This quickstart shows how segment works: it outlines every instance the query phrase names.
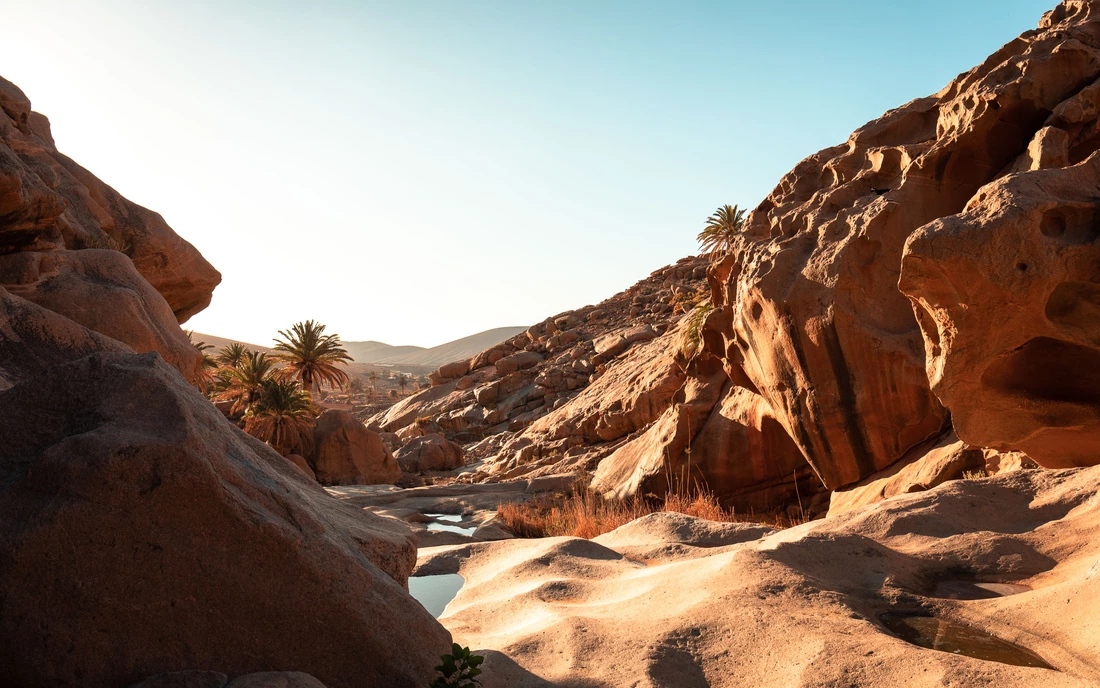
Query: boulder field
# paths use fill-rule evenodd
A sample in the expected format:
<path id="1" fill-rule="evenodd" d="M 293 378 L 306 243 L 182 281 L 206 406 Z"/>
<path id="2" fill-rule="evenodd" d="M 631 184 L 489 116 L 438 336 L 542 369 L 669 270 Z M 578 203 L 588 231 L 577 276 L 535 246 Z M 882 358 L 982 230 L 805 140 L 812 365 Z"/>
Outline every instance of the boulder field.
<path id="1" fill-rule="evenodd" d="M 0 78 L 0 408 L 0 676 L 13 688 L 123 688 L 134 684 L 172 688 L 358 688 L 375 685 L 421 688 L 429 683 L 439 656 L 450 647 L 450 635 L 407 592 L 407 579 L 415 563 L 416 540 L 409 527 L 333 499 L 303 470 L 233 425 L 193 387 L 202 360 L 178 324 L 208 304 L 220 276 L 189 243 L 174 234 L 158 215 L 129 202 L 55 149 L 47 121 L 15 86 Z M 372 450 L 383 478 L 396 478 L 398 467 L 379 437 L 348 416 L 337 414 L 324 422 L 317 452 L 325 469 L 335 471 Z"/>
<path id="2" fill-rule="evenodd" d="M 441 369 L 434 378 L 438 384 L 372 421 L 394 432 L 418 419 L 435 421 L 477 461 L 461 479 L 495 481 L 581 470 L 594 474 L 592 486 L 608 496 L 626 497 L 702 483 L 738 510 L 774 511 L 809 496 L 823 514 L 826 493 L 867 484 L 950 437 L 962 442 L 971 459 L 984 452 L 1021 453 L 1048 469 L 1100 463 L 1100 211 L 1095 192 L 1100 178 L 1100 3 L 1069 0 L 1044 16 L 1037 29 L 1026 32 L 931 96 L 915 99 L 856 130 L 847 141 L 801 161 L 750 215 L 728 254 L 703 263 L 684 259 L 596 307 L 553 318 L 500 347 Z M 666 306 L 687 290 L 708 299 L 695 318 Z M 564 391 L 570 371 L 584 371 L 585 383 Z M 704 271 L 708 285 L 681 282 Z M 590 317 L 607 311 L 620 315 L 608 321 Z M 907 490 L 937 483 L 913 480 Z M 700 345 L 683 346 L 691 335 Z"/>

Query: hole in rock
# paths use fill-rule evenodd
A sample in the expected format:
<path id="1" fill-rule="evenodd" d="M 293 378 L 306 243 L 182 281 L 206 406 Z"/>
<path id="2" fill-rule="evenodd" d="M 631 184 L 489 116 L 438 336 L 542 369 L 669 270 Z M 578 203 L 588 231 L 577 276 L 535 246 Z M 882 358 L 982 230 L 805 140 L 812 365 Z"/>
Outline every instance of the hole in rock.
<path id="1" fill-rule="evenodd" d="M 880 615 L 880 620 L 886 628 L 900 639 L 923 648 L 952 653 L 987 661 L 992 661 L 1017 666 L 1055 669 L 1039 656 L 1024 648 L 999 638 L 979 629 L 930 616 L 906 613 L 887 612 Z"/>
<path id="2" fill-rule="evenodd" d="M 430 613 L 436 618 L 441 616 L 449 603 L 457 594 L 465 582 L 462 576 L 458 574 L 441 574 L 437 575 L 415 576 L 408 578 L 410 595 L 419 602 Z"/>
<path id="3" fill-rule="evenodd" d="M 1018 262 L 1015 267 L 1018 271 L 1022 272 L 1026 272 L 1028 268 L 1027 264 L 1022 262 Z"/>
<path id="4" fill-rule="evenodd" d="M 998 359 L 988 367 L 982 376 L 983 389 L 1032 400 L 1089 405 L 1100 404 L 1100 350 L 1052 338 L 1040 337 L 1031 340 L 1013 352 Z"/>
<path id="5" fill-rule="evenodd" d="M 1079 206 L 1066 205 L 1046 211 L 1041 218 L 1039 229 L 1043 235 L 1052 238 L 1056 238 L 1066 243 L 1073 244 L 1091 243 L 1100 237 L 1100 212 L 1095 206 Z"/>

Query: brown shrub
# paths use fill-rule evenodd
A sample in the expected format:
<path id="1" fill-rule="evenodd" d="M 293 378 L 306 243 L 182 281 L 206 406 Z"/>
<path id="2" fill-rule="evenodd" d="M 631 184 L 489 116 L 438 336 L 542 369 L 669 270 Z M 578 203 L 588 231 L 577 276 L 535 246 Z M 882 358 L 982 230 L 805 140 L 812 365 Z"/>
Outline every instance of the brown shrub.
<path id="1" fill-rule="evenodd" d="M 676 512 L 718 522 L 765 522 L 751 514 L 736 514 L 734 510 L 723 508 L 711 492 L 700 490 L 689 493 L 671 493 L 662 500 L 636 498 L 625 500 L 609 500 L 588 490 L 576 490 L 571 493 L 531 499 L 523 503 L 506 503 L 498 506 L 497 515 L 517 537 L 527 538 L 569 536 L 590 539 L 651 513 L 662 512 Z M 802 521 L 792 520 L 781 514 L 776 514 L 766 519 L 775 528 L 786 528 Z"/>

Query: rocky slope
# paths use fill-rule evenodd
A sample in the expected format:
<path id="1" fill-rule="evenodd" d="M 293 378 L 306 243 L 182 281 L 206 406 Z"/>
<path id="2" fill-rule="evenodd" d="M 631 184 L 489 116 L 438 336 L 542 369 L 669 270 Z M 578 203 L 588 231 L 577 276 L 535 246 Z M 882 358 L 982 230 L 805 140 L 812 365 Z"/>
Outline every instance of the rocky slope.
<path id="1" fill-rule="evenodd" d="M 442 366 L 430 376 L 434 386 L 397 404 L 367 421 L 380 430 L 397 433 L 404 439 L 436 431 L 467 445 L 467 454 L 476 458 L 492 458 L 478 478 L 502 479 L 592 467 L 613 448 L 654 421 L 671 402 L 684 380 L 683 360 L 677 358 L 681 339 L 676 327 L 695 302 L 705 298 L 706 259 L 690 257 L 658 270 L 637 284 L 599 304 L 556 315 L 471 358 Z"/>
<path id="2" fill-rule="evenodd" d="M 730 254 L 707 270 L 712 310 L 705 318 L 700 351 L 690 359 L 675 344 L 676 317 L 663 321 L 667 333 L 605 363 L 604 374 L 573 398 L 560 402 L 561 390 L 538 387 L 553 402 L 538 410 L 503 406 L 517 435 L 501 435 L 492 444 L 474 445 L 471 454 L 491 457 L 475 474 L 475 480 L 576 469 L 595 469 L 593 485 L 607 495 L 660 494 L 672 484 L 703 482 L 737 508 L 770 509 L 823 490 L 839 490 L 882 472 L 954 431 L 970 450 L 1022 451 L 1044 467 L 1088 466 L 1100 461 L 1100 273 L 1098 271 L 1096 196 L 1100 159 L 1100 10 L 1095 2 L 1068 1 L 1046 15 L 1037 30 L 1026 32 L 933 96 L 919 98 L 856 130 L 845 143 L 806 157 L 749 216 Z M 490 392 L 506 372 L 493 372 L 484 362 L 440 370 L 441 383 L 401 412 L 377 420 L 393 429 L 428 415 L 447 431 L 470 420 L 503 432 L 502 399 L 519 387 Z"/>
<path id="3" fill-rule="evenodd" d="M 438 656 L 449 647 L 449 635 L 405 590 L 415 559 L 415 540 L 409 528 L 336 501 L 285 458 L 233 426 L 192 386 L 201 360 L 178 324 L 207 304 L 220 275 L 155 214 L 129 202 L 55 149 L 46 118 L 32 111 L 23 92 L 0 78 L 0 444 L 0 671 L 7 685 L 121 688 L 155 675 L 191 670 L 191 674 L 153 678 L 147 685 L 320 686 L 426 686 Z"/>

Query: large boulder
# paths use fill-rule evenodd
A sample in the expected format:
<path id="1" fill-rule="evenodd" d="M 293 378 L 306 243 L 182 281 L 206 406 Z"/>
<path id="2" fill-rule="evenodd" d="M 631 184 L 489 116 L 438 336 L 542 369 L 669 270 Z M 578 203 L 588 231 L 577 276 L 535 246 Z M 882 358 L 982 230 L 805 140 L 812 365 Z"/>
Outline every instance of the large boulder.
<path id="1" fill-rule="evenodd" d="M 139 274 L 162 295 L 180 323 L 208 305 L 221 276 L 188 242 L 177 236 L 158 214 L 132 203 L 56 149 L 47 118 L 31 110 L 29 99 L 14 85 L 0 77 L 0 253 L 31 249 L 36 250 L 100 248 L 117 249 L 130 257 Z"/>
<path id="2" fill-rule="evenodd" d="M 449 635 L 404 589 L 416 559 L 415 540 L 406 526 L 338 502 L 267 446 L 237 429 L 155 354 L 100 353 L 57 366 L 0 393 L 0 551 L 0 671 L 9 685 L 118 688 L 160 673 L 215 668 L 231 676 L 271 670 L 307 672 L 332 688 L 380 685 L 419 688 L 429 681 L 434 663 L 449 645 Z"/>
<path id="3" fill-rule="evenodd" d="M 12 293 L 66 317 L 77 323 L 121 342 L 138 352 L 156 351 L 193 383 L 197 381 L 202 362 L 201 354 L 192 346 L 166 301 L 136 270 L 131 260 L 121 252 L 110 250 L 83 250 L 79 251 L 23 252 L 0 256 L 0 282 Z"/>
<path id="4" fill-rule="evenodd" d="M 98 351 L 133 352 L 128 346 L 111 338 L 92 331 L 60 315 L 12 294 L 0 286 L 0 388 L 6 388 L 42 373 L 52 366 L 75 360 Z"/>
<path id="5" fill-rule="evenodd" d="M 327 410 L 318 418 L 314 432 L 314 450 L 312 461 L 316 478 L 322 485 L 374 484 L 393 484 L 400 476 L 400 468 L 379 434 L 368 429 L 349 412 L 336 410 Z"/>
<path id="6" fill-rule="evenodd" d="M 1100 184 L 1100 155 L 1094 153 L 1078 164 L 1058 169 L 1035 170 L 1006 177 L 984 187 L 963 212 L 928 224 L 907 242 L 900 287 L 912 299 L 924 329 L 928 376 L 935 392 L 952 413 L 952 421 L 959 437 L 971 444 L 1003 450 L 1021 450 L 1044 467 L 1059 468 L 1100 464 L 1100 205 L 1096 191 Z M 1076 151 L 1078 137 L 1071 137 L 1068 145 Z"/>
<path id="7" fill-rule="evenodd" d="M 396 451 L 396 458 L 402 470 L 411 473 L 418 473 L 428 471 L 449 471 L 463 466 L 462 448 L 456 443 L 448 440 L 441 435 L 433 433 L 411 439 Z"/>

